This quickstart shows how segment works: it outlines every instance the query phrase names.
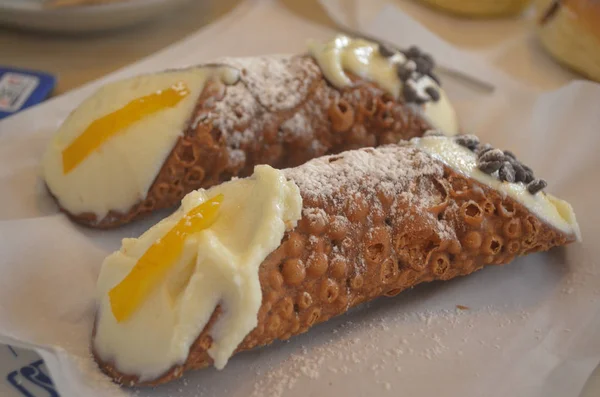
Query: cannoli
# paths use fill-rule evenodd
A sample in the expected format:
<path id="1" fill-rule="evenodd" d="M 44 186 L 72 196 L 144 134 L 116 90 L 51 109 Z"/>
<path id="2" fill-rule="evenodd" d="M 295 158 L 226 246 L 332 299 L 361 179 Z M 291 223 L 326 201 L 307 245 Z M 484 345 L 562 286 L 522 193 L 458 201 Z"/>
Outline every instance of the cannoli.
<path id="1" fill-rule="evenodd" d="M 513 15 L 521 13 L 526 8 L 530 5 L 532 0 L 420 0 L 423 2 L 442 10 L 458 15 L 468 17 L 496 17 Z"/>
<path id="2" fill-rule="evenodd" d="M 63 211 L 75 221 L 92 227 L 107 228 L 124 224 L 158 209 L 176 206 L 187 193 L 199 188 L 206 188 L 234 177 L 248 176 L 257 164 L 267 164 L 277 168 L 293 167 L 324 154 L 390 143 L 421 135 L 433 126 L 454 135 L 458 129 L 456 115 L 433 70 L 433 58 L 414 47 L 404 51 L 367 41 L 338 36 L 328 43 L 311 43 L 307 54 L 291 56 L 271 56 L 220 60 L 212 64 L 136 77 L 106 85 L 85 101 L 67 118 L 50 144 L 43 159 L 43 173 L 47 186 Z"/>
<path id="3" fill-rule="evenodd" d="M 251 178 L 233 180 L 210 189 L 191 192 L 184 199 L 180 209 L 136 239 L 125 239 L 121 249 L 104 260 L 97 286 L 98 308 L 92 345 L 95 358 L 102 370 L 118 383 L 129 385 L 156 385 L 181 376 L 184 371 L 214 365 L 221 370 L 232 354 L 292 337 L 355 306 L 381 296 L 393 296 L 420 283 L 463 276 L 489 265 L 507 264 L 516 257 L 580 240 L 580 232 L 570 204 L 542 191 L 547 185 L 510 152 L 480 144 L 475 136 L 454 137 L 426 136 L 403 144 L 361 149 L 315 159 L 295 168 L 277 170 L 265 165 L 256 167 Z"/>
<path id="4" fill-rule="evenodd" d="M 600 2 L 593 0 L 535 0 L 538 19 L 537 31 L 543 47 L 557 60 L 561 63 L 590 79 L 600 82 Z"/>

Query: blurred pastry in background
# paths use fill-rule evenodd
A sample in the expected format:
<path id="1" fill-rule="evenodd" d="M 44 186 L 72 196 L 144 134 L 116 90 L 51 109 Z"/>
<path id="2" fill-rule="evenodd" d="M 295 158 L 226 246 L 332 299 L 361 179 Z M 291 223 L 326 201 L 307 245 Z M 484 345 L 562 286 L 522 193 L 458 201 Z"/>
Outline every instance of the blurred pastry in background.
<path id="1" fill-rule="evenodd" d="M 112 3 L 125 2 L 130 0 L 44 0 L 43 5 L 48 8 L 67 7 L 82 6 L 99 5 Z"/>
<path id="2" fill-rule="evenodd" d="M 436 8 L 442 10 L 458 15 L 466 17 L 475 17 L 479 18 L 492 17 L 497 17 L 515 15 L 520 13 L 531 4 L 531 0 L 419 0 Z"/>
<path id="3" fill-rule="evenodd" d="M 594 0 L 536 0 L 535 4 L 538 17 L 538 33 L 541 41 L 546 50 L 561 63 L 593 80 L 600 81 L 600 1 Z"/>

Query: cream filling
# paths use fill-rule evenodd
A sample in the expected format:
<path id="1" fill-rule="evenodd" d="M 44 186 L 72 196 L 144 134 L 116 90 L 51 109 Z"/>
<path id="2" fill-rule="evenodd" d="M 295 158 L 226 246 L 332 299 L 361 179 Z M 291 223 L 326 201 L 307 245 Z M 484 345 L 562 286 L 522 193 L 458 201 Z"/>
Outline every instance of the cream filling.
<path id="1" fill-rule="evenodd" d="M 538 29 L 541 41 L 548 51 L 561 62 L 581 73 L 597 81 L 600 81 L 600 37 L 596 36 L 591 30 L 587 28 L 577 15 L 564 4 L 551 19 L 551 20 L 542 25 L 538 25 Z M 548 9 L 550 2 L 546 0 L 537 0 L 537 7 L 539 16 Z"/>
<path id="2" fill-rule="evenodd" d="M 221 67 L 198 67 L 183 70 L 144 75 L 108 84 L 84 101 L 64 122 L 51 141 L 42 160 L 43 176 L 50 190 L 57 198 L 61 206 L 73 214 L 92 213 L 100 220 L 111 210 L 126 212 L 136 203 L 146 197 L 148 191 L 166 159 L 185 129 L 204 86 L 209 79 L 217 78 L 228 84 L 234 84 L 239 77 L 236 69 Z M 69 173 L 63 173 L 62 153 L 93 121 L 122 108 L 133 100 L 170 87 L 181 82 L 188 87 L 190 94 L 173 107 L 164 109 L 146 116 L 110 138 Z"/>
<path id="3" fill-rule="evenodd" d="M 477 157 L 474 152 L 458 144 L 451 138 L 431 136 L 433 137 L 415 138 L 409 143 L 424 151 L 462 174 L 498 191 L 503 194 L 512 198 L 524 206 L 541 219 L 557 229 L 569 234 L 573 234 L 581 241 L 581 233 L 573 210 L 570 204 L 542 191 L 532 196 L 528 191 L 525 184 L 504 182 L 500 181 L 495 174 L 489 175 L 477 169 Z"/>
<path id="4" fill-rule="evenodd" d="M 352 39 L 346 36 L 338 35 L 331 41 L 324 43 L 310 42 L 309 47 L 310 54 L 317 62 L 327 80 L 336 87 L 340 88 L 351 86 L 352 82 L 345 72 L 348 71 L 368 81 L 372 81 L 397 99 L 402 91 L 402 82 L 397 73 L 397 66 L 408 62 L 404 55 L 399 52 L 390 57 L 385 57 L 380 54 L 377 43 L 359 39 Z M 418 93 L 422 94 L 428 86 L 433 86 L 440 94 L 440 99 L 436 102 L 427 102 L 423 108 L 423 114 L 433 126 L 449 135 L 456 135 L 458 131 L 458 121 L 454 110 L 444 91 L 434 80 L 427 76 L 423 77 L 414 82 L 414 87 Z"/>
<path id="5" fill-rule="evenodd" d="M 180 209 L 148 230 L 139 239 L 124 239 L 120 250 L 107 257 L 103 263 L 97 286 L 97 299 L 99 306 L 94 343 L 95 350 L 102 360 L 113 362 L 119 371 L 140 376 L 142 381 L 157 378 L 175 365 L 184 363 L 192 344 L 204 328 L 218 304 L 224 309 L 211 332 L 213 343 L 209 353 L 218 369 L 222 369 L 234 351 L 250 331 L 257 326 L 257 316 L 262 299 L 259 277 L 259 267 L 266 257 L 279 246 L 286 230 L 293 228 L 301 217 L 302 200 L 296 183 L 287 180 L 282 172 L 265 165 L 257 166 L 252 177 L 228 182 L 210 189 L 191 192 L 184 198 Z M 180 258 L 163 282 L 128 320 L 118 323 L 112 313 L 108 292 L 130 272 L 138 260 L 154 242 L 161 238 L 190 210 L 217 194 L 225 195 L 216 222 L 209 228 L 188 238 Z"/>

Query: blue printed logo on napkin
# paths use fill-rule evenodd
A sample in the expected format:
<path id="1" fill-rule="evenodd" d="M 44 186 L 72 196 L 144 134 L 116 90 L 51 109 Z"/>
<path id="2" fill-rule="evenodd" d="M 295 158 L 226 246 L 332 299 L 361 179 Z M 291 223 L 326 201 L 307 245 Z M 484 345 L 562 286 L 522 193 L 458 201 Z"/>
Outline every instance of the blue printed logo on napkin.
<path id="1" fill-rule="evenodd" d="M 10 369 L 4 374 L 4 382 L 12 392 L 9 396 L 22 397 L 60 397 L 54 386 L 45 366 L 43 361 L 33 352 L 13 348 L 10 346 L 0 346 L 3 350 L 5 347 L 10 354 L 4 354 L 0 355 L 0 360 L 3 368 L 7 368 L 7 364 Z M 25 366 L 22 362 L 26 362 Z"/>

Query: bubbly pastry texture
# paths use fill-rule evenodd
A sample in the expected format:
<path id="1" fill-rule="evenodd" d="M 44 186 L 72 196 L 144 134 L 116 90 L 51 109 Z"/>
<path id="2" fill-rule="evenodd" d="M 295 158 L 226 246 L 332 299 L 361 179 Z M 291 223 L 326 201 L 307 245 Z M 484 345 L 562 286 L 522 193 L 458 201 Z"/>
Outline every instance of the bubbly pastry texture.
<path id="1" fill-rule="evenodd" d="M 566 233 L 572 233 L 581 241 L 581 233 L 573 210 L 570 204 L 551 195 L 541 192 L 534 194 L 529 193 L 525 184 L 521 183 L 512 183 L 500 180 L 479 170 L 477 166 L 477 155 L 472 151 L 458 144 L 452 139 L 439 136 L 430 136 L 411 140 L 409 145 L 414 146 L 436 158 L 455 170 L 512 198 L 524 206 L 541 219 L 557 229 Z"/>
<path id="2" fill-rule="evenodd" d="M 346 71 L 366 80 L 374 82 L 385 90 L 396 99 L 401 98 L 408 102 L 423 105 L 423 115 L 437 128 L 449 135 L 456 135 L 458 131 L 458 124 L 455 112 L 446 95 L 438 83 L 431 76 L 418 72 L 416 64 L 400 51 L 391 50 L 389 54 L 382 54 L 381 46 L 376 43 L 360 39 L 353 39 L 343 35 L 338 35 L 333 40 L 323 43 L 312 42 L 309 46 L 309 52 L 317 62 L 327 80 L 336 87 L 341 88 L 353 85 L 352 81 Z M 408 85 L 414 97 L 408 98 L 405 94 L 405 85 Z M 437 93 L 432 97 L 427 91 L 432 89 Z M 406 69 L 406 78 L 402 79 L 400 75 Z"/>
<path id="3" fill-rule="evenodd" d="M 575 235 L 557 230 L 509 196 L 458 171 L 423 150 L 409 144 L 393 144 L 372 148 L 364 148 L 317 158 L 297 167 L 285 169 L 281 172 L 298 187 L 302 198 L 302 218 L 294 229 L 286 232 L 279 246 L 259 265 L 259 277 L 263 298 L 258 314 L 258 324 L 237 347 L 236 353 L 260 347 L 310 331 L 316 325 L 348 312 L 350 308 L 383 296 L 394 296 L 421 283 L 468 275 L 485 267 L 508 263 L 519 256 L 542 251 L 574 242 Z M 185 362 L 174 366 L 157 378 L 141 381 L 136 374 L 122 371 L 95 353 L 99 368 L 118 383 L 129 386 L 142 385 L 152 386 L 172 381 L 189 371 L 208 367 L 213 363 L 211 346 L 214 327 L 224 313 L 218 310 L 195 340 Z M 481 153 L 488 148 L 475 137 L 463 135 L 452 139 Z M 528 180 L 535 175 L 527 169 Z"/>
<path id="4" fill-rule="evenodd" d="M 216 308 L 220 306 L 222 311 L 211 333 L 213 342 L 209 352 L 217 368 L 222 369 L 240 343 L 257 325 L 257 316 L 262 300 L 258 269 L 267 256 L 279 246 L 286 230 L 294 228 L 301 217 L 302 199 L 295 183 L 287 180 L 282 172 L 265 165 L 257 166 L 252 177 L 228 182 L 208 190 L 194 191 L 185 197 L 179 210 L 150 229 L 137 239 L 124 239 L 120 250 L 107 257 L 103 264 L 97 286 L 97 300 L 99 304 L 94 345 L 95 352 L 103 361 L 112 362 L 121 372 L 139 375 L 140 380 L 151 379 L 161 375 L 175 365 L 185 362 L 191 345 L 205 327 Z M 224 197 L 215 223 L 207 229 L 187 238 L 179 259 L 170 270 L 164 280 L 131 316 L 128 320 L 118 323 L 112 312 L 108 292 L 125 278 L 149 247 L 168 233 L 187 212 L 220 193 Z"/>
<path id="5" fill-rule="evenodd" d="M 111 210 L 126 212 L 134 204 L 144 198 L 167 157 L 184 131 L 198 99 L 207 81 L 217 78 L 227 84 L 234 84 L 239 77 L 237 70 L 227 67 L 198 67 L 189 69 L 138 76 L 106 85 L 86 100 L 68 117 L 52 139 L 42 160 L 43 176 L 52 194 L 56 196 L 61 206 L 71 213 L 94 213 L 99 220 Z M 187 95 L 173 105 L 141 117 L 107 139 L 75 166 L 66 173 L 63 167 L 63 154 L 78 137 L 95 121 L 127 107 L 132 101 L 176 87 L 184 83 Z"/>
<path id="6" fill-rule="evenodd" d="M 418 136 L 433 127 L 453 135 L 458 129 L 456 116 L 434 73 L 435 61 L 415 46 L 403 51 L 362 40 L 353 40 L 336 52 L 321 44 L 324 51 L 294 55 L 274 55 L 245 58 L 226 58 L 203 66 L 142 76 L 107 85 L 81 104 L 67 119 L 50 144 L 43 161 L 43 173 L 47 186 L 62 210 L 76 222 L 96 228 L 112 228 L 145 216 L 157 210 L 174 206 L 190 191 L 209 187 L 232 178 L 249 176 L 256 164 L 268 164 L 279 169 L 297 166 L 322 155 L 362 147 L 383 145 Z M 330 69 L 343 57 L 344 62 L 335 76 Z M 332 84 L 328 79 L 340 78 L 341 88 Z M 356 72 L 344 71 L 346 63 Z"/>

